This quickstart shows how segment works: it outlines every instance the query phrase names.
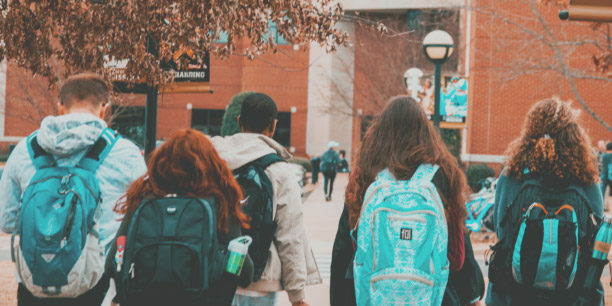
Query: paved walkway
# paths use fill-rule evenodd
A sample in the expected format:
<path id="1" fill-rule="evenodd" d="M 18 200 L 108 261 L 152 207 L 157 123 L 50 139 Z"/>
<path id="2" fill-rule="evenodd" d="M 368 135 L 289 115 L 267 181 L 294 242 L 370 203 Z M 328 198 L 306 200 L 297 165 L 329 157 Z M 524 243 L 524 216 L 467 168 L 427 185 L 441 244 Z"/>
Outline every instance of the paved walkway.
<path id="1" fill-rule="evenodd" d="M 311 194 L 303 200 L 303 204 L 304 220 L 308 238 L 311 244 L 321 275 L 324 280 L 321 285 L 307 287 L 306 292 L 306 301 L 313 306 L 318 306 L 329 305 L 329 284 L 331 257 L 332 248 L 336 233 L 339 219 L 344 205 L 344 193 L 348 180 L 348 174 L 344 173 L 339 173 L 336 178 L 333 191 L 332 201 L 326 202 L 324 197 L 322 176 L 317 185 L 315 185 Z M 290 304 L 285 293 L 281 293 L 279 299 L 279 306 L 289 306 Z"/>

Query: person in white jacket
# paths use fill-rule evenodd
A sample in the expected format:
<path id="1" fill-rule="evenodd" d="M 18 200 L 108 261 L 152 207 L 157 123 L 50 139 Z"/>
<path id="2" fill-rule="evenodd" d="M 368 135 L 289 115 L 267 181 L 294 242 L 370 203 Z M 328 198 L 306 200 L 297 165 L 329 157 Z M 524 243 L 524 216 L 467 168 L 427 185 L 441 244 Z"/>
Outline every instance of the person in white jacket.
<path id="1" fill-rule="evenodd" d="M 274 219 L 278 225 L 270 250 L 270 255 L 263 273 L 260 279 L 246 288 L 238 288 L 232 306 L 253 305 L 276 305 L 279 291 L 286 291 L 292 305 L 305 305 L 305 286 L 321 283 L 321 279 L 304 227 L 300 187 L 295 179 L 290 166 L 283 161 L 269 166 L 265 171 L 273 186 Z M 285 160 L 292 157 L 284 147 L 272 139 L 277 121 L 277 107 L 273 100 L 265 94 L 253 93 L 244 100 L 238 119 L 242 132 L 228 137 L 215 137 L 211 139 L 220 155 L 233 171 L 246 164 L 271 153 L 276 154 Z"/>
<path id="2" fill-rule="evenodd" d="M 108 124 L 102 119 L 108 106 L 109 90 L 102 78 L 94 74 L 80 74 L 67 79 L 60 91 L 59 116 L 48 116 L 42 122 L 37 135 L 37 140 L 41 148 L 52 156 L 59 166 L 72 167 L 80 160 L 98 139 Z M 107 251 L 119 226 L 119 216 L 113 212 L 113 208 L 118 199 L 124 194 L 131 183 L 146 172 L 146 165 L 144 159 L 137 146 L 127 139 L 119 138 L 97 170 L 95 176 L 99 184 L 102 199 L 99 224 L 99 233 L 100 245 Z M 20 199 L 36 170 L 28 151 L 25 138 L 18 144 L 9 157 L 0 181 L 0 229 L 8 234 L 16 230 L 20 207 Z M 18 305 L 100 305 L 109 286 L 109 279 L 105 276 L 89 291 L 73 299 L 56 298 L 46 299 L 36 298 L 21 283 L 18 288 Z"/>

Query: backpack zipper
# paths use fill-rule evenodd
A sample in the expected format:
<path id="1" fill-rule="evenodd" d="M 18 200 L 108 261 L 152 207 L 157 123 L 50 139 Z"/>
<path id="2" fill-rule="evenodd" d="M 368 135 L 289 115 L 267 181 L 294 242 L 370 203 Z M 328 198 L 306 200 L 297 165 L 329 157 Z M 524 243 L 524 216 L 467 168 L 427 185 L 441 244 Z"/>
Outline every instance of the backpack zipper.
<path id="1" fill-rule="evenodd" d="M 409 280 L 419 282 L 424 284 L 430 287 L 434 287 L 434 282 L 428 279 L 418 276 L 411 274 L 402 274 L 396 273 L 398 274 L 387 274 L 374 277 L 372 277 L 370 281 L 372 289 L 376 291 L 375 283 L 384 280 L 392 280 L 396 279 Z"/>
<path id="2" fill-rule="evenodd" d="M 135 277 L 135 264 L 133 261 L 130 265 L 130 267 L 128 272 L 130 276 L 130 279 L 134 279 Z"/>

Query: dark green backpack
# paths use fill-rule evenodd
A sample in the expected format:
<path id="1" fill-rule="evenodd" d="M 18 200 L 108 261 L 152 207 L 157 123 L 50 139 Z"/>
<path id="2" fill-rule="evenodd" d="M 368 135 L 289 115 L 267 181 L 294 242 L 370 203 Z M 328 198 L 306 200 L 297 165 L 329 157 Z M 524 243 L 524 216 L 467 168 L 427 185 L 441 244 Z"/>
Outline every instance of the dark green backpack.
<path id="1" fill-rule="evenodd" d="M 131 218 L 126 238 L 123 268 L 116 275 L 117 289 L 121 302 L 131 305 L 211 305 L 211 297 L 214 293 L 211 287 L 219 282 L 223 275 L 226 259 L 225 251 L 220 247 L 217 236 L 217 218 L 215 201 L 211 198 L 203 199 L 180 197 L 166 197 L 144 200 L 135 211 Z"/>

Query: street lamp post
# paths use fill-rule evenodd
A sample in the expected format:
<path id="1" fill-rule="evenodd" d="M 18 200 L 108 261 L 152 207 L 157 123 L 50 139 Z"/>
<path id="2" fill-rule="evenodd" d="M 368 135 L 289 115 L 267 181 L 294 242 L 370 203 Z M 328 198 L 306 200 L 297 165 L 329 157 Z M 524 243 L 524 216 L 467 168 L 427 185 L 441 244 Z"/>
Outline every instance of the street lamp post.
<path id="1" fill-rule="evenodd" d="M 440 30 L 435 30 L 426 35 L 423 41 L 423 48 L 426 58 L 435 65 L 435 89 L 433 122 L 435 127 L 439 128 L 441 118 L 440 111 L 441 76 L 441 65 L 449 59 L 454 49 L 454 43 L 452 37 L 447 32 Z"/>

